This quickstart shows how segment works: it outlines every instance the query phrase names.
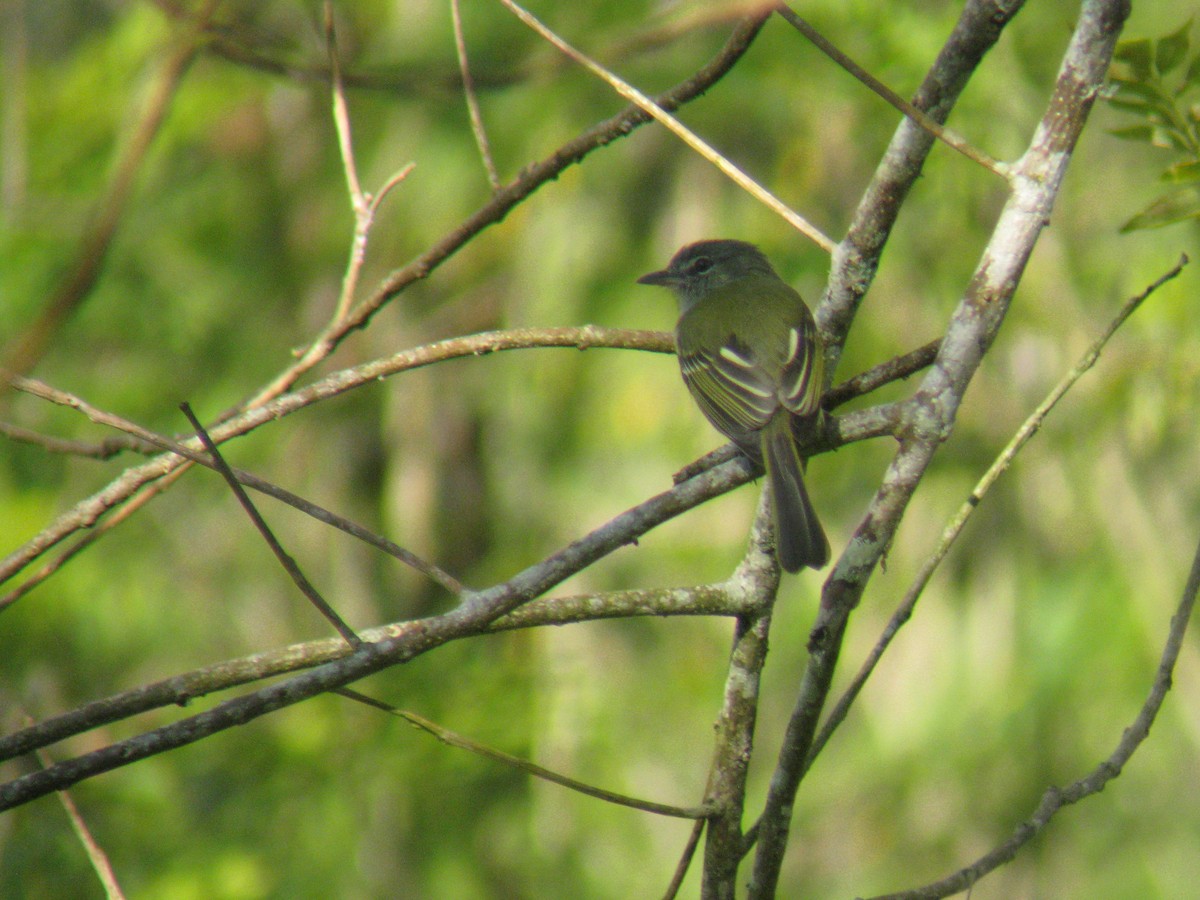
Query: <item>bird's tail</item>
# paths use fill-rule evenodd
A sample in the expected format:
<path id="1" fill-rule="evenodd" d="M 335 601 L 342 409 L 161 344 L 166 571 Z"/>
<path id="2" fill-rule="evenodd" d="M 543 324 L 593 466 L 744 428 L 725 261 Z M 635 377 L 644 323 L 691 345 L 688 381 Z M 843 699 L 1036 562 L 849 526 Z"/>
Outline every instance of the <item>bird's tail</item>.
<path id="1" fill-rule="evenodd" d="M 805 567 L 820 569 L 828 563 L 830 556 L 829 543 L 808 497 L 802 474 L 802 465 L 790 427 L 790 415 L 778 414 L 762 429 L 763 456 L 772 495 L 777 558 L 783 570 L 794 573 Z"/>

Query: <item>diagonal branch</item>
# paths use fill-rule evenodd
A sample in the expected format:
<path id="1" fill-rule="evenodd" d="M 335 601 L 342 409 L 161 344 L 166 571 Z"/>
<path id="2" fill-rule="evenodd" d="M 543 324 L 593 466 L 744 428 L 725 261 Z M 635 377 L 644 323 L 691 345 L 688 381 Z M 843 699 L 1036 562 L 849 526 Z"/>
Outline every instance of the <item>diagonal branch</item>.
<path id="1" fill-rule="evenodd" d="M 535 17 L 511 0 L 501 0 L 520 20 L 563 53 L 609 84 L 619 95 L 633 103 L 666 127 L 694 151 L 742 188 L 827 252 L 833 251 L 833 242 L 818 229 L 794 211 L 693 132 L 663 108 L 630 84 L 565 42 Z"/>
<path id="2" fill-rule="evenodd" d="M 1008 178 L 1008 167 L 992 158 L 951 131 L 916 106 L 905 100 L 839 50 L 810 24 L 784 3 L 780 2 L 775 6 L 775 11 L 835 62 L 867 87 L 932 135 L 953 149 L 997 175 Z"/>
<path id="3" fill-rule="evenodd" d="M 875 174 L 862 197 L 846 235 L 833 254 L 833 262 L 825 294 L 815 314 L 826 338 L 827 373 L 834 373 L 847 335 L 861 302 L 874 277 L 883 250 L 906 197 L 920 175 L 935 138 L 907 118 L 898 127 Z M 912 104 L 938 123 L 945 123 L 971 76 L 1022 6 L 1025 0 L 967 0 L 958 21 L 915 95 Z"/>
<path id="4" fill-rule="evenodd" d="M 900 446 L 867 513 L 824 586 L 821 605 L 810 639 L 810 655 L 760 822 L 758 846 L 749 897 L 762 898 L 774 896 L 787 843 L 794 798 L 807 767 L 817 724 L 832 680 L 848 618 L 897 529 L 907 505 L 942 442 L 950 435 L 962 397 L 1001 325 L 1032 250 L 1049 217 L 1076 142 L 1102 86 L 1115 44 L 1130 8 L 1123 0 L 1086 0 L 1065 55 L 1051 99 L 1026 153 L 1013 168 L 1012 190 L 967 291 L 951 319 L 936 360 L 915 397 L 907 404 Z"/>
<path id="5" fill-rule="evenodd" d="M 968 866 L 942 880 L 911 890 L 881 896 L 874 900 L 928 900 L 950 896 L 970 889 L 980 878 L 1014 858 L 1019 849 L 1043 830 L 1060 810 L 1103 790 L 1107 784 L 1118 776 L 1147 736 L 1172 684 L 1173 673 L 1200 589 L 1200 547 L 1198 545 L 1181 599 L 1172 618 L 1155 677 L 1147 698 L 1134 720 L 1124 731 L 1114 751 L 1086 776 L 1063 788 L 1053 786 L 1047 789 L 1032 816 L 1018 825 L 1009 839 Z"/>
<path id="6" fill-rule="evenodd" d="M 624 513 L 551 556 L 493 587 L 469 594 L 452 612 L 411 622 L 397 632 L 363 644 L 357 651 L 306 673 L 222 703 L 209 710 L 0 785 L 0 810 L 11 808 L 81 780 L 202 739 L 412 659 L 450 641 L 478 632 L 529 600 L 545 592 L 603 556 L 623 546 L 675 515 L 752 478 L 752 464 L 741 458 L 706 472 Z"/>
<path id="7" fill-rule="evenodd" d="M 990 488 L 1039 429 L 1050 412 L 1082 376 L 1094 366 L 1107 343 L 1116 332 L 1153 292 L 1181 273 L 1188 261 L 1186 255 L 1175 266 L 1140 293 L 1128 299 L 1104 331 L 1087 350 L 1079 361 L 1057 384 L 1026 420 L 980 480 L 946 527 L 933 552 L 925 561 L 890 619 L 881 636 L 856 675 L 831 711 L 813 745 L 808 762 L 810 766 L 846 715 L 885 651 L 900 629 L 909 619 L 924 589 Z"/>
<path id="8" fill-rule="evenodd" d="M 379 310 L 414 283 L 424 279 L 480 232 L 504 219 L 507 214 L 543 186 L 596 150 L 628 135 L 638 127 L 652 120 L 649 114 L 633 105 L 609 119 L 599 123 L 560 147 L 547 157 L 529 165 L 512 181 L 493 193 L 488 202 L 412 262 L 386 276 L 371 295 L 352 308 L 346 316 L 327 326 L 293 364 L 257 392 L 242 408 L 257 406 L 289 389 L 306 373 L 329 356 L 348 334 L 366 326 Z M 759 15 L 742 20 L 717 56 L 690 78 L 655 98 L 656 104 L 665 110 L 673 110 L 701 95 L 726 74 L 744 54 L 762 26 L 765 16 Z"/>

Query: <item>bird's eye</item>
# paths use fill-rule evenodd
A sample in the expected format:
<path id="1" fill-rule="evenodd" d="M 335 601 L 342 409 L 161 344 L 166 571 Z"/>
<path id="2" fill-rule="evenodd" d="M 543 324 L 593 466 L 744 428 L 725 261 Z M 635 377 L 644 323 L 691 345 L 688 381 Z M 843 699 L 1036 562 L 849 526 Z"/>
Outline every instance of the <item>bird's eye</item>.
<path id="1" fill-rule="evenodd" d="M 702 275 L 708 272 L 713 266 L 712 260 L 709 257 L 701 256 L 694 259 L 688 266 L 688 275 Z"/>

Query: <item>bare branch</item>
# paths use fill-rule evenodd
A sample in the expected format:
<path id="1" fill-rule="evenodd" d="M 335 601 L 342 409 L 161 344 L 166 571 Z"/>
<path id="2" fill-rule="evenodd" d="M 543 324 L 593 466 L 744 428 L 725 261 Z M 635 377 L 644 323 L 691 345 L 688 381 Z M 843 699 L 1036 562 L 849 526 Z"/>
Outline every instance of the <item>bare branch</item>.
<path id="1" fill-rule="evenodd" d="M 304 574 L 293 557 L 285 551 L 239 482 L 236 476 L 205 429 L 188 404 L 183 403 L 181 409 L 212 459 L 213 467 L 224 479 L 240 504 L 281 565 L 299 589 L 322 615 L 330 622 L 351 648 L 357 649 L 363 643 L 355 632 L 320 594 Z"/>
<path id="2" fill-rule="evenodd" d="M 822 51 L 863 84 L 932 135 L 953 149 L 997 175 L 1007 179 L 1009 173 L 1009 167 L 976 148 L 918 108 L 901 97 L 842 52 L 784 3 L 778 3 L 775 11 Z"/>
<path id="3" fill-rule="evenodd" d="M 121 887 L 107 855 L 95 838 L 69 791 L 59 792 L 59 800 L 84 851 L 104 888 L 106 897 L 112 900 L 124 900 L 125 895 Z M 38 763 L 43 769 L 53 764 L 49 754 L 40 749 L 36 753 Z M 26 724 L 32 724 L 32 720 L 25 714 Z"/>
<path id="4" fill-rule="evenodd" d="M 1007 470 L 1018 453 L 1040 428 L 1048 414 L 1083 375 L 1093 367 L 1105 346 L 1115 333 L 1152 293 L 1182 272 L 1188 260 L 1185 255 L 1179 263 L 1136 296 L 1129 298 L 1105 330 L 1088 349 L 1079 361 L 1058 383 L 1025 421 L 980 480 L 957 512 L 947 524 L 933 552 L 925 561 L 863 665 L 831 711 L 813 745 L 808 762 L 809 767 L 847 714 L 849 709 L 892 640 L 911 615 L 923 591 L 970 518 L 997 479 Z"/>
<path id="5" fill-rule="evenodd" d="M 1104 80 L 1113 49 L 1129 9 L 1123 0 L 1087 0 L 1062 64 L 1053 95 L 1027 152 L 1014 168 L 1011 193 L 969 287 L 952 318 L 934 365 L 927 373 L 919 391 L 907 405 L 899 448 L 869 509 L 823 587 L 821 606 L 809 642 L 810 656 L 760 822 L 750 898 L 774 896 L 787 843 L 793 801 L 807 765 L 820 714 L 829 689 L 848 618 L 894 534 L 907 505 L 938 448 L 953 429 L 958 406 L 982 358 L 997 333 L 1040 232 L 1047 222 L 1073 149 Z"/>
<path id="6" fill-rule="evenodd" d="M 832 252 L 834 245 L 820 230 L 803 218 L 675 118 L 665 109 L 628 83 L 567 43 L 528 12 L 511 0 L 501 0 L 521 21 L 566 55 L 609 84 L 619 95 L 635 104 L 665 126 L 691 148 L 758 201 L 762 203 L 827 252 Z M 770 12 L 769 6 L 765 14 L 760 12 L 752 14 L 764 19 Z"/>
<path id="7" fill-rule="evenodd" d="M 702 896 L 733 900 L 739 866 L 744 856 L 742 825 L 748 772 L 753 753 L 753 741 L 760 694 L 760 677 L 766 660 L 772 608 L 779 589 L 781 573 L 773 551 L 772 519 L 769 492 L 763 491 L 760 498 L 747 553 L 732 581 L 743 584 L 753 599 L 754 611 L 738 617 L 726 681 L 723 705 L 715 726 L 715 746 L 705 797 L 706 805 L 712 807 L 705 850 Z"/>
<path id="8" fill-rule="evenodd" d="M 669 817 L 692 819 L 703 819 L 711 813 L 706 807 L 679 807 L 636 798 L 605 790 L 550 770 L 524 759 L 508 754 L 456 733 L 412 712 L 403 710 L 350 689 L 342 688 L 333 692 L 398 717 L 415 727 L 432 735 L 445 744 L 465 750 L 524 772 L 532 776 L 607 802 Z"/>
<path id="9" fill-rule="evenodd" d="M 226 702 L 199 714 L 0 785 L 0 810 L 10 808 L 78 781 L 199 740 L 396 665 L 451 641 L 478 631 L 534 597 L 539 596 L 598 559 L 631 542 L 664 521 L 750 479 L 749 461 L 734 460 L 642 503 L 505 582 L 468 595 L 453 611 L 411 623 L 395 634 L 377 640 L 366 634 L 367 643 L 351 654 L 293 678 Z"/>
<path id="10" fill-rule="evenodd" d="M 457 58 L 462 79 L 463 89 L 472 130 L 488 179 L 493 191 L 500 190 L 501 183 L 492 154 L 481 112 L 467 55 L 465 38 L 463 32 L 459 0 L 451 0 L 451 12 Z"/>
<path id="11" fill-rule="evenodd" d="M 1198 545 L 1180 602 L 1172 618 L 1153 683 L 1146 700 L 1132 723 L 1126 728 L 1112 753 L 1086 776 L 1063 788 L 1052 786 L 1046 790 L 1038 806 L 1030 818 L 1019 824 L 1009 839 L 968 866 L 942 880 L 911 890 L 880 896 L 874 900 L 928 900 L 950 896 L 969 889 L 985 875 L 1014 858 L 1019 849 L 1043 830 L 1061 809 L 1100 792 L 1112 780 L 1117 777 L 1147 736 L 1171 686 L 1174 668 L 1179 656 L 1200 588 L 1200 547 Z"/>
<path id="12" fill-rule="evenodd" d="M 826 338 L 827 374 L 832 377 L 857 310 L 874 277 L 880 255 L 908 193 L 920 175 L 934 141 L 932 135 L 906 118 L 898 127 L 880 165 L 860 201 L 847 234 L 834 253 L 827 288 L 815 315 Z M 1025 0 L 967 0 L 958 21 L 915 95 L 913 105 L 940 123 L 945 123 L 972 74 L 1022 6 Z"/>

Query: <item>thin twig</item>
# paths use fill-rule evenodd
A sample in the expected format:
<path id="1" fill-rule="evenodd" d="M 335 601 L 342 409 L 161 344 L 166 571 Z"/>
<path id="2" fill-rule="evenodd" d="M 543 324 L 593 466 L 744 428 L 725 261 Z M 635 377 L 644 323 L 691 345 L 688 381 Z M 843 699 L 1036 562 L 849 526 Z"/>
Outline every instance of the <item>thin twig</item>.
<path id="1" fill-rule="evenodd" d="M 187 402 L 180 407 L 211 457 L 215 468 L 222 476 L 262 537 L 293 581 L 314 606 L 334 627 L 354 650 L 363 642 L 320 594 L 303 573 L 295 559 L 284 550 L 224 459 L 216 445 Z"/>
<path id="2" fill-rule="evenodd" d="M 550 770 L 531 762 L 480 743 L 443 727 L 414 713 L 396 707 L 347 688 L 339 688 L 333 692 L 355 701 L 389 713 L 432 735 L 445 744 L 465 750 L 583 794 L 615 804 L 669 817 L 692 819 L 703 819 L 711 812 L 705 807 L 681 807 L 653 802 L 608 791 Z"/>
<path id="3" fill-rule="evenodd" d="M 352 134 L 341 70 L 331 1 L 326 0 L 323 7 L 326 41 L 329 59 L 333 117 L 354 220 L 354 228 L 350 248 L 350 256 L 343 276 L 342 287 L 335 307 L 334 322 L 341 322 L 347 315 L 353 303 L 360 275 L 365 259 L 368 238 L 379 204 L 395 186 L 405 179 L 415 166 L 411 163 L 392 176 L 374 198 L 362 191 L 353 148 Z"/>
<path id="4" fill-rule="evenodd" d="M 841 51 L 784 3 L 780 2 L 775 7 L 776 12 L 805 36 L 819 49 L 868 88 L 942 142 L 978 164 L 1007 180 L 1012 167 L 994 159 L 939 123 L 924 112 L 897 94 Z"/>
<path id="5" fill-rule="evenodd" d="M 37 446 L 48 452 L 100 460 L 106 460 L 125 452 L 131 451 L 144 454 L 157 451 L 154 446 L 133 437 L 124 435 L 111 436 L 97 442 L 93 442 L 59 438 L 5 422 L 0 422 L 0 434 L 12 440 Z"/>
<path id="6" fill-rule="evenodd" d="M 491 150 L 480 108 L 468 59 L 461 18 L 460 4 L 459 0 L 452 0 L 450 4 L 456 51 L 471 126 L 490 185 L 495 192 L 501 188 L 501 183 Z"/>
<path id="7" fill-rule="evenodd" d="M 663 895 L 663 900 L 675 900 L 685 878 L 707 824 L 707 819 L 697 819 L 690 832 L 672 877 Z"/>
<path id="8" fill-rule="evenodd" d="M 347 105 L 344 93 L 332 6 L 331 0 L 325 0 L 323 7 L 324 30 L 330 69 L 332 108 L 338 139 L 338 144 L 351 201 L 356 216 L 365 214 L 368 206 L 357 171 Z"/>
<path id="9" fill-rule="evenodd" d="M 452 594 L 459 595 L 465 590 L 463 584 L 441 568 L 355 522 L 316 504 L 266 480 L 240 469 L 232 469 L 239 483 L 286 503 L 299 511 L 377 548 L 430 578 Z M 145 445 L 174 454 L 193 463 L 216 468 L 211 459 L 197 448 L 156 433 L 120 416 L 98 409 L 76 395 L 51 387 L 36 379 L 20 378 L 13 380 L 14 388 L 53 403 L 77 410 L 93 422 L 122 431 Z M 18 592 L 0 599 L 0 611 L 51 573 L 46 567 Z M 63 556 L 71 555 L 108 530 L 107 519 Z M 182 464 L 163 479 L 171 483 L 187 469 Z M 124 520 L 124 505 L 117 507 L 117 515 Z M 221 438 L 222 442 L 235 435 L 225 434 Z M 138 500 L 139 507 L 149 497 Z"/>
<path id="10" fill-rule="evenodd" d="M 70 791 L 65 790 L 59 793 L 59 800 L 67 815 L 72 827 L 101 883 L 109 900 L 124 900 L 125 895 L 117 879 L 108 856 L 96 840 L 74 801 Z M 40 766 L 44 769 L 53 765 L 53 761 L 45 750 L 39 748 L 36 752 L 36 757 Z M 26 714 L 25 719 L 27 727 L 33 724 L 33 719 Z"/>
<path id="11" fill-rule="evenodd" d="M 822 406 L 827 410 L 832 410 L 855 398 L 868 394 L 891 382 L 905 379 L 929 366 L 935 359 L 941 343 L 939 338 L 914 350 L 875 366 L 835 386 L 825 393 L 822 399 Z"/>
<path id="12" fill-rule="evenodd" d="M 1060 810 L 1103 790 L 1106 785 L 1118 776 L 1148 735 L 1171 686 L 1175 667 L 1200 589 L 1200 545 L 1193 556 L 1191 569 L 1178 606 L 1172 617 L 1153 683 L 1146 699 L 1134 720 L 1123 732 L 1113 752 L 1086 776 L 1063 788 L 1052 786 L 1046 790 L 1032 815 L 1017 826 L 1010 838 L 971 864 L 943 879 L 915 889 L 880 896 L 873 900 L 930 900 L 949 896 L 968 890 L 984 876 L 1015 857 L 1020 848 L 1043 830 Z"/>
<path id="13" fill-rule="evenodd" d="M 696 152 L 715 166 L 724 174 L 828 253 L 833 252 L 834 242 L 704 141 L 658 104 L 618 76 L 567 43 L 535 17 L 512 0 L 501 0 L 521 21 L 566 55 L 606 82 L 623 98 L 633 103 L 665 126 Z"/>

